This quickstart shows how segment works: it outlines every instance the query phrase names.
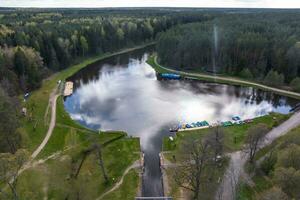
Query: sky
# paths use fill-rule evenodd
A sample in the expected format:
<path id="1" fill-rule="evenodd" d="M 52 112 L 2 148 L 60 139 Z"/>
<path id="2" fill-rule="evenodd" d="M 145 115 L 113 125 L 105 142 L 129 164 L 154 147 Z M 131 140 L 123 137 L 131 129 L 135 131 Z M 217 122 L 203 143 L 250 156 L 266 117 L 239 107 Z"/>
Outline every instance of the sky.
<path id="1" fill-rule="evenodd" d="M 0 7 L 222 7 L 245 8 L 300 8 L 300 0 L 0 0 Z"/>

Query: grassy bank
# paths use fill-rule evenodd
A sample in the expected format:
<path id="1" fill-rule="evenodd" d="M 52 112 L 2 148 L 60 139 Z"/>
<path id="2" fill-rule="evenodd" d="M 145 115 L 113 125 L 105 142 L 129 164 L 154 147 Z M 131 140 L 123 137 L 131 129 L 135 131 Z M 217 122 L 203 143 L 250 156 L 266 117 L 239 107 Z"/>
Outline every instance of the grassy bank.
<path id="1" fill-rule="evenodd" d="M 63 98 L 59 97 L 57 101 L 56 125 L 52 134 L 47 144 L 37 157 L 42 161 L 40 164 L 33 166 L 20 175 L 18 185 L 18 190 L 22 199 L 58 199 L 73 198 L 65 195 L 76 194 L 86 199 L 95 199 L 103 193 L 111 188 L 120 178 L 127 167 L 140 158 L 140 143 L 138 138 L 129 138 L 125 132 L 103 132 L 99 133 L 82 126 L 71 119 L 69 115 L 64 109 Z M 125 49 L 118 52 L 106 54 L 88 58 L 82 62 L 55 74 L 43 81 L 41 88 L 32 92 L 28 101 L 24 103 L 28 110 L 28 115 L 21 119 L 21 126 L 19 130 L 22 136 L 23 142 L 22 146 L 30 152 L 34 151 L 42 141 L 47 132 L 51 115 L 51 111 L 48 104 L 50 95 L 57 86 L 58 80 L 64 80 L 86 66 L 99 60 L 145 47 L 152 44 L 147 44 L 133 48 Z M 103 147 L 103 159 L 109 178 L 109 182 L 105 184 L 95 153 L 90 153 L 83 161 L 76 179 L 72 180 L 72 174 L 81 161 L 83 153 L 91 144 L 91 140 L 89 139 L 91 135 L 95 135 Z M 109 195 L 114 197 L 114 199 L 124 199 L 124 193 L 127 199 L 132 199 L 136 194 L 137 187 L 138 183 L 137 172 L 133 169 L 125 178 L 123 183 L 118 190 Z M 53 155 L 58 155 L 50 159 Z M 84 187 L 80 184 L 84 182 Z M 130 184 L 130 188 L 126 187 Z"/>
<path id="2" fill-rule="evenodd" d="M 223 128 L 224 132 L 224 140 L 225 150 L 228 152 L 239 150 L 243 145 L 246 137 L 246 133 L 250 127 L 260 123 L 266 124 L 270 128 L 274 127 L 289 118 L 290 115 L 285 115 L 277 113 L 271 113 L 265 116 L 259 117 L 254 119 L 252 123 L 240 125 L 236 125 Z M 164 138 L 163 143 L 163 151 L 176 151 L 183 142 L 185 140 L 188 138 L 201 138 L 210 133 L 211 129 L 203 129 L 188 131 L 178 132 L 175 137 L 173 142 L 168 138 Z"/>
<path id="3" fill-rule="evenodd" d="M 289 115 L 284 115 L 276 113 L 271 113 L 271 114 L 254 119 L 252 123 L 241 125 L 236 125 L 223 128 L 224 134 L 224 149 L 225 153 L 236 151 L 242 149 L 247 135 L 246 134 L 249 128 L 257 124 L 261 123 L 266 125 L 270 128 L 276 127 L 278 125 L 289 118 Z M 199 139 L 203 138 L 210 133 L 211 129 L 198 129 L 200 130 L 186 131 L 178 132 L 172 142 L 169 138 L 164 138 L 163 143 L 164 158 L 165 158 L 171 162 L 174 162 L 174 158 L 178 158 L 179 154 L 178 153 L 180 147 L 186 140 L 193 139 Z M 207 185 L 202 189 L 207 196 L 203 197 L 205 199 L 214 199 L 215 193 L 221 180 L 228 165 L 228 159 L 219 169 L 218 169 L 214 175 L 214 179 Z M 175 173 L 173 168 L 167 168 L 166 171 L 170 185 L 170 190 L 169 195 L 173 195 L 174 199 L 180 199 L 185 193 L 185 195 L 189 193 L 189 191 L 184 190 L 177 185 L 173 179 L 174 173 Z M 241 185 L 240 190 L 241 196 L 245 196 L 251 193 L 249 186 L 245 185 Z M 258 182 L 258 187 L 268 186 L 266 181 L 261 177 L 257 176 L 254 180 Z"/>
<path id="4" fill-rule="evenodd" d="M 82 159 L 82 149 L 86 148 L 80 144 L 74 148 L 65 151 L 55 159 L 51 159 L 27 170 L 19 177 L 18 188 L 19 193 L 22 199 L 41 199 L 45 198 L 52 199 L 65 199 L 68 197 L 71 199 L 77 199 L 77 197 L 89 200 L 95 199 L 103 193 L 111 188 L 115 183 L 119 181 L 126 168 L 139 158 L 139 153 L 140 149 L 139 144 L 139 140 L 134 138 L 124 138 L 124 137 L 108 144 L 103 147 L 103 160 L 109 179 L 108 183 L 105 182 L 103 176 L 100 166 L 98 164 L 98 159 L 95 153 L 89 154 L 84 160 L 82 165 L 80 166 Z M 128 193 L 128 199 L 134 197 L 136 193 L 138 181 L 137 172 L 133 171 L 126 176 L 126 179 L 118 190 L 112 193 L 116 200 L 120 199 L 124 199 L 120 194 Z M 80 169 L 75 179 L 74 175 L 74 171 L 77 171 L 79 165 Z M 130 184 L 130 188 L 126 187 Z"/>
<path id="5" fill-rule="evenodd" d="M 226 84 L 244 86 L 258 88 L 264 90 L 273 92 L 282 95 L 291 97 L 296 99 L 300 99 L 300 93 L 289 91 L 271 87 L 261 84 L 241 79 L 235 77 L 223 76 L 216 75 L 216 76 L 211 75 L 202 73 L 197 73 L 181 71 L 176 70 L 165 67 L 160 65 L 157 61 L 157 56 L 151 56 L 147 61 L 148 64 L 152 66 L 155 70 L 156 72 L 161 73 L 175 73 L 179 74 L 183 77 L 196 79 L 201 80 Z"/>

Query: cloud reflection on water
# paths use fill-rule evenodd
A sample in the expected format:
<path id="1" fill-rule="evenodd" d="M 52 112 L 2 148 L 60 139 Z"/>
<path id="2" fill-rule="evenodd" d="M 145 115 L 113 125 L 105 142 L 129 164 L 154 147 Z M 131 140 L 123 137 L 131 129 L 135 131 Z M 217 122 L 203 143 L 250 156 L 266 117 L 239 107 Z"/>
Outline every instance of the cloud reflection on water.
<path id="1" fill-rule="evenodd" d="M 211 84 L 209 83 L 192 83 L 181 81 L 157 81 L 154 70 L 145 63 L 146 55 L 140 60 L 134 59 L 130 59 L 127 67 L 119 66 L 104 65 L 99 72 L 99 77 L 86 83 L 81 83 L 72 96 L 67 99 L 66 107 L 73 119 L 84 122 L 87 126 L 94 127 L 98 127 L 104 130 L 126 130 L 130 135 L 141 136 L 142 146 L 146 147 L 148 139 L 158 132 L 161 128 L 167 124 L 172 124 L 202 121 L 215 122 L 219 120 L 228 120 L 234 115 L 238 115 L 244 118 L 251 118 L 265 114 L 277 109 L 268 101 L 264 100 L 257 102 L 253 99 L 256 93 L 250 88 L 241 88 L 237 89 L 232 86 Z M 285 106 L 278 109 L 284 112 L 288 109 Z"/>

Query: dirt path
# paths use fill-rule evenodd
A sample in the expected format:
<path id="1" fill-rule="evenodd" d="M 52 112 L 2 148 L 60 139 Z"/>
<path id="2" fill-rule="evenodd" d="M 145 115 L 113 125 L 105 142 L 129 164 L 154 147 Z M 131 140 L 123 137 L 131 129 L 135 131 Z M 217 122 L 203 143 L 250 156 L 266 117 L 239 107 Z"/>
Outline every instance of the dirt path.
<path id="1" fill-rule="evenodd" d="M 234 200 L 236 195 L 236 187 L 238 183 L 238 181 L 241 176 L 247 178 L 247 176 L 243 176 L 243 174 L 245 174 L 244 170 L 244 166 L 247 160 L 247 156 L 241 151 L 236 151 L 238 152 L 231 153 L 230 156 L 230 162 L 228 167 L 223 178 L 223 180 L 217 192 L 216 197 L 215 199 L 220 200 Z M 300 112 L 297 112 L 286 121 L 279 126 L 271 130 L 266 136 L 266 138 L 260 147 L 259 146 L 260 149 L 266 146 L 271 144 L 274 140 L 284 135 L 293 129 L 300 125 Z"/>
<path id="2" fill-rule="evenodd" d="M 37 149 L 33 152 L 31 156 L 31 160 L 32 160 L 37 157 L 38 154 L 40 153 L 47 143 L 51 136 L 54 128 L 55 127 L 56 119 L 56 102 L 59 95 L 56 92 L 56 88 L 55 91 L 51 93 L 49 100 L 49 103 L 51 107 L 51 118 L 48 130 L 46 135 L 42 142 Z"/>
<path id="3" fill-rule="evenodd" d="M 128 173 L 131 169 L 139 168 L 140 166 L 140 161 L 138 160 L 136 161 L 130 166 L 125 170 L 119 182 L 116 183 L 111 189 L 104 193 L 99 197 L 95 200 L 99 200 L 101 199 L 105 196 L 117 189 L 122 185 L 124 178 Z"/>
<path id="4" fill-rule="evenodd" d="M 168 71 L 180 74 L 187 76 L 191 76 L 201 78 L 211 79 L 229 82 L 234 83 L 256 87 L 266 90 L 281 94 L 294 97 L 300 99 L 300 93 L 298 93 L 290 91 L 280 89 L 271 87 L 261 84 L 253 82 L 241 80 L 236 78 L 228 77 L 223 77 L 210 75 L 206 74 L 196 73 L 192 73 L 176 70 L 165 67 L 162 66 L 157 63 L 157 57 L 155 57 L 155 64 Z"/>

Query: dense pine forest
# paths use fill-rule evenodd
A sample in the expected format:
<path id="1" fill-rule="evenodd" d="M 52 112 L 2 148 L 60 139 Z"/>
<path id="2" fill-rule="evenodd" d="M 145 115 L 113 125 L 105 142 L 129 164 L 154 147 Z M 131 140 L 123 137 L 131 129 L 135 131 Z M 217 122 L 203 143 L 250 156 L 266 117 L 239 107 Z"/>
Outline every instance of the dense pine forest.
<path id="1" fill-rule="evenodd" d="M 200 71 L 210 72 L 215 71 L 248 79 L 254 79 L 269 85 L 276 86 L 281 86 L 289 83 L 296 91 L 300 91 L 300 25 L 299 27 L 300 16 L 299 12 L 283 12 L 279 14 L 277 12 L 237 13 L 229 13 L 217 15 L 211 20 L 201 22 L 178 26 L 168 31 L 159 38 L 157 51 L 161 64 L 185 70 Z"/>
<path id="2" fill-rule="evenodd" d="M 166 30 L 176 24 L 198 21 L 205 17 L 201 15 L 189 14 L 179 14 L 147 11 L 143 16 L 144 11 L 123 11 L 119 12 L 115 11 L 87 10 L 53 10 L 40 12 L 23 10 L 14 12 L 2 12 L 0 19 L 0 53 L 1 73 L 6 75 L 1 77 L 1 82 L 4 88 L 14 88 L 7 92 L 18 91 L 22 91 L 26 92 L 39 86 L 42 78 L 47 76 L 52 72 L 66 68 L 76 59 L 82 57 L 109 52 L 122 48 L 131 46 L 153 40 L 158 33 Z"/>

